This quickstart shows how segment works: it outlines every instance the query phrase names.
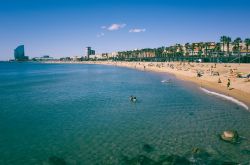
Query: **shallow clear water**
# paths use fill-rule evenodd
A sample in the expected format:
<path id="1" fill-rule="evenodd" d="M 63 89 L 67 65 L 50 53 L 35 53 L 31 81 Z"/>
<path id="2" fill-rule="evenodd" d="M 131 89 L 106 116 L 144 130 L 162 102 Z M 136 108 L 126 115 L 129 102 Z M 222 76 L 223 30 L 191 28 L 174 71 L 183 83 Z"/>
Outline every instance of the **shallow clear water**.
<path id="1" fill-rule="evenodd" d="M 245 163 L 250 162 L 250 112 L 226 100 L 205 94 L 196 86 L 180 81 L 169 75 L 146 72 L 110 66 L 92 65 L 48 64 L 22 63 L 0 63 L 0 164 L 6 165 L 33 164 L 109 164 L 135 164 L 139 162 L 143 164 L 155 164 L 165 157 L 170 162 L 168 155 L 178 155 L 187 159 L 195 164 L 212 164 L 216 162 L 236 162 Z M 219 140 L 218 134 L 227 129 L 236 129 L 242 137 L 247 137 L 239 144 L 235 145 Z M 200 148 L 203 154 L 196 157 L 190 153 L 194 147 Z M 135 95 L 138 99 L 138 103 L 132 103 L 128 100 L 130 95 Z M 171 83 L 164 83 L 160 81 L 171 79 Z"/>

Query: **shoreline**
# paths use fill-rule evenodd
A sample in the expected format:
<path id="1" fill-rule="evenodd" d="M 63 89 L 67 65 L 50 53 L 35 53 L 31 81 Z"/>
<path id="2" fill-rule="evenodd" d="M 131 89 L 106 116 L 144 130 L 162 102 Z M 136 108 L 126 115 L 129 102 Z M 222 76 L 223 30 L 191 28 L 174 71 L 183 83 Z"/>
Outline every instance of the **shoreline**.
<path id="1" fill-rule="evenodd" d="M 124 67 L 144 71 L 148 71 L 161 73 L 165 73 L 173 75 L 178 79 L 183 81 L 187 81 L 195 84 L 200 87 L 207 89 L 210 91 L 225 95 L 225 96 L 232 97 L 246 104 L 250 109 L 250 83 L 249 79 L 245 78 L 238 78 L 229 73 L 232 70 L 237 70 L 237 72 L 246 72 L 248 75 L 250 72 L 250 64 L 224 64 L 202 63 L 195 63 L 173 62 L 125 62 L 116 61 L 118 62 L 112 61 L 97 61 L 75 62 L 60 62 L 57 61 L 53 62 L 44 62 L 42 63 L 57 64 L 87 64 L 108 65 L 113 66 Z M 226 83 L 228 78 L 232 81 L 231 90 L 227 89 Z M 202 77 L 197 77 L 197 71 L 205 72 Z M 218 72 L 220 76 L 211 75 L 211 72 L 217 73 Z M 217 82 L 218 78 L 222 79 L 222 83 Z"/>

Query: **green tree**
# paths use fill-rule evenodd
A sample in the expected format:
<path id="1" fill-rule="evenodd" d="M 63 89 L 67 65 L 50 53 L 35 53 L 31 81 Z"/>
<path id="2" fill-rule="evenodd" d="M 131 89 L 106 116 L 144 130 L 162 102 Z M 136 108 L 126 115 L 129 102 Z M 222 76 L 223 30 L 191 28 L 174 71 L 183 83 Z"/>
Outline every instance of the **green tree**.
<path id="1" fill-rule="evenodd" d="M 227 38 L 227 36 L 221 36 L 220 41 L 222 43 L 223 47 L 223 55 L 225 52 L 225 46 Z"/>
<path id="2" fill-rule="evenodd" d="M 231 42 L 232 41 L 230 37 L 226 37 L 226 41 L 227 49 L 227 54 L 229 54 L 229 46 Z"/>
<path id="3" fill-rule="evenodd" d="M 247 51 L 247 55 L 248 53 L 250 42 L 250 38 L 246 38 L 244 41 L 246 46 Z"/>
<path id="4" fill-rule="evenodd" d="M 179 50 L 180 56 L 183 56 L 184 54 L 183 46 L 179 44 Z"/>
<path id="5" fill-rule="evenodd" d="M 242 44 L 242 39 L 239 37 L 238 37 L 233 41 L 234 49 L 234 50 L 240 52 L 241 48 L 240 45 L 241 42 Z"/>
<path id="6" fill-rule="evenodd" d="M 216 43 L 215 47 L 214 48 L 215 53 L 216 52 L 220 52 L 221 51 L 221 47 L 220 43 Z"/>
<path id="7" fill-rule="evenodd" d="M 241 48 L 240 44 L 242 41 L 240 37 L 237 37 L 233 42 L 234 47 L 234 51 L 237 51 L 238 53 L 239 58 L 238 56 L 239 61 L 239 65 L 240 63 L 240 57 L 241 59 L 240 54 Z"/>
<path id="8" fill-rule="evenodd" d="M 186 51 L 185 55 L 188 56 L 189 56 L 189 54 L 190 44 L 188 43 L 186 43 L 185 46 Z"/>
<path id="9" fill-rule="evenodd" d="M 198 53 L 200 57 L 203 53 L 203 51 L 202 50 L 204 46 L 202 42 L 200 42 L 200 44 L 199 42 L 197 46 L 198 48 Z"/>
<path id="10" fill-rule="evenodd" d="M 164 50 L 166 48 L 162 47 L 159 47 L 161 48 L 157 48 L 155 51 L 156 56 L 159 57 L 163 57 L 162 54 L 163 56 Z"/>
<path id="11" fill-rule="evenodd" d="M 194 43 L 191 44 L 192 56 L 194 55 L 194 49 L 196 48 L 196 44 Z"/>
<path id="12" fill-rule="evenodd" d="M 206 43 L 208 42 L 204 43 L 205 51 L 205 56 L 207 56 L 208 50 L 209 45 L 210 47 L 210 43 Z"/>
<path id="13" fill-rule="evenodd" d="M 171 56 L 175 59 L 177 50 L 177 47 L 175 46 L 171 46 L 170 49 Z"/>
<path id="14" fill-rule="evenodd" d="M 216 53 L 216 57 L 218 58 L 218 56 L 221 51 L 221 43 L 216 43 L 215 48 L 214 46 L 213 52 Z M 214 57 L 214 56 L 213 55 L 213 57 Z"/>

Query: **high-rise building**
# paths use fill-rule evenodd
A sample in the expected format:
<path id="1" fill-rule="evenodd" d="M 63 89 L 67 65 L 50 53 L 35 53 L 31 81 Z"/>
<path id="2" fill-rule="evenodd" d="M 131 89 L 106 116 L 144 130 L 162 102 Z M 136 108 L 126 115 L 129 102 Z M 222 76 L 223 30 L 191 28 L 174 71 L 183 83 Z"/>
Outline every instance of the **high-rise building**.
<path id="1" fill-rule="evenodd" d="M 89 57 L 91 53 L 91 47 L 86 47 L 86 55 L 89 59 Z"/>
<path id="2" fill-rule="evenodd" d="M 28 56 L 25 56 L 24 45 L 21 45 L 17 47 L 14 51 L 14 56 L 16 61 L 23 61 L 28 60 Z"/>
<path id="3" fill-rule="evenodd" d="M 91 47 L 86 47 L 86 56 L 89 58 L 90 55 L 95 55 L 95 50 L 92 50 Z"/>
<path id="4" fill-rule="evenodd" d="M 95 55 L 95 50 L 91 50 L 91 54 L 89 55 Z"/>

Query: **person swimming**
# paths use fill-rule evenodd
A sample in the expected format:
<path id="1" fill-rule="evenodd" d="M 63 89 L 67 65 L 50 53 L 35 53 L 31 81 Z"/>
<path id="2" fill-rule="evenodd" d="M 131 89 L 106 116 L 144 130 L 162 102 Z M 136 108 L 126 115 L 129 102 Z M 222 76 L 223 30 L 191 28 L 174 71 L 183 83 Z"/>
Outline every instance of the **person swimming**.
<path id="1" fill-rule="evenodd" d="M 136 102 L 137 100 L 138 99 L 134 96 L 130 96 L 130 101 L 132 102 Z"/>

